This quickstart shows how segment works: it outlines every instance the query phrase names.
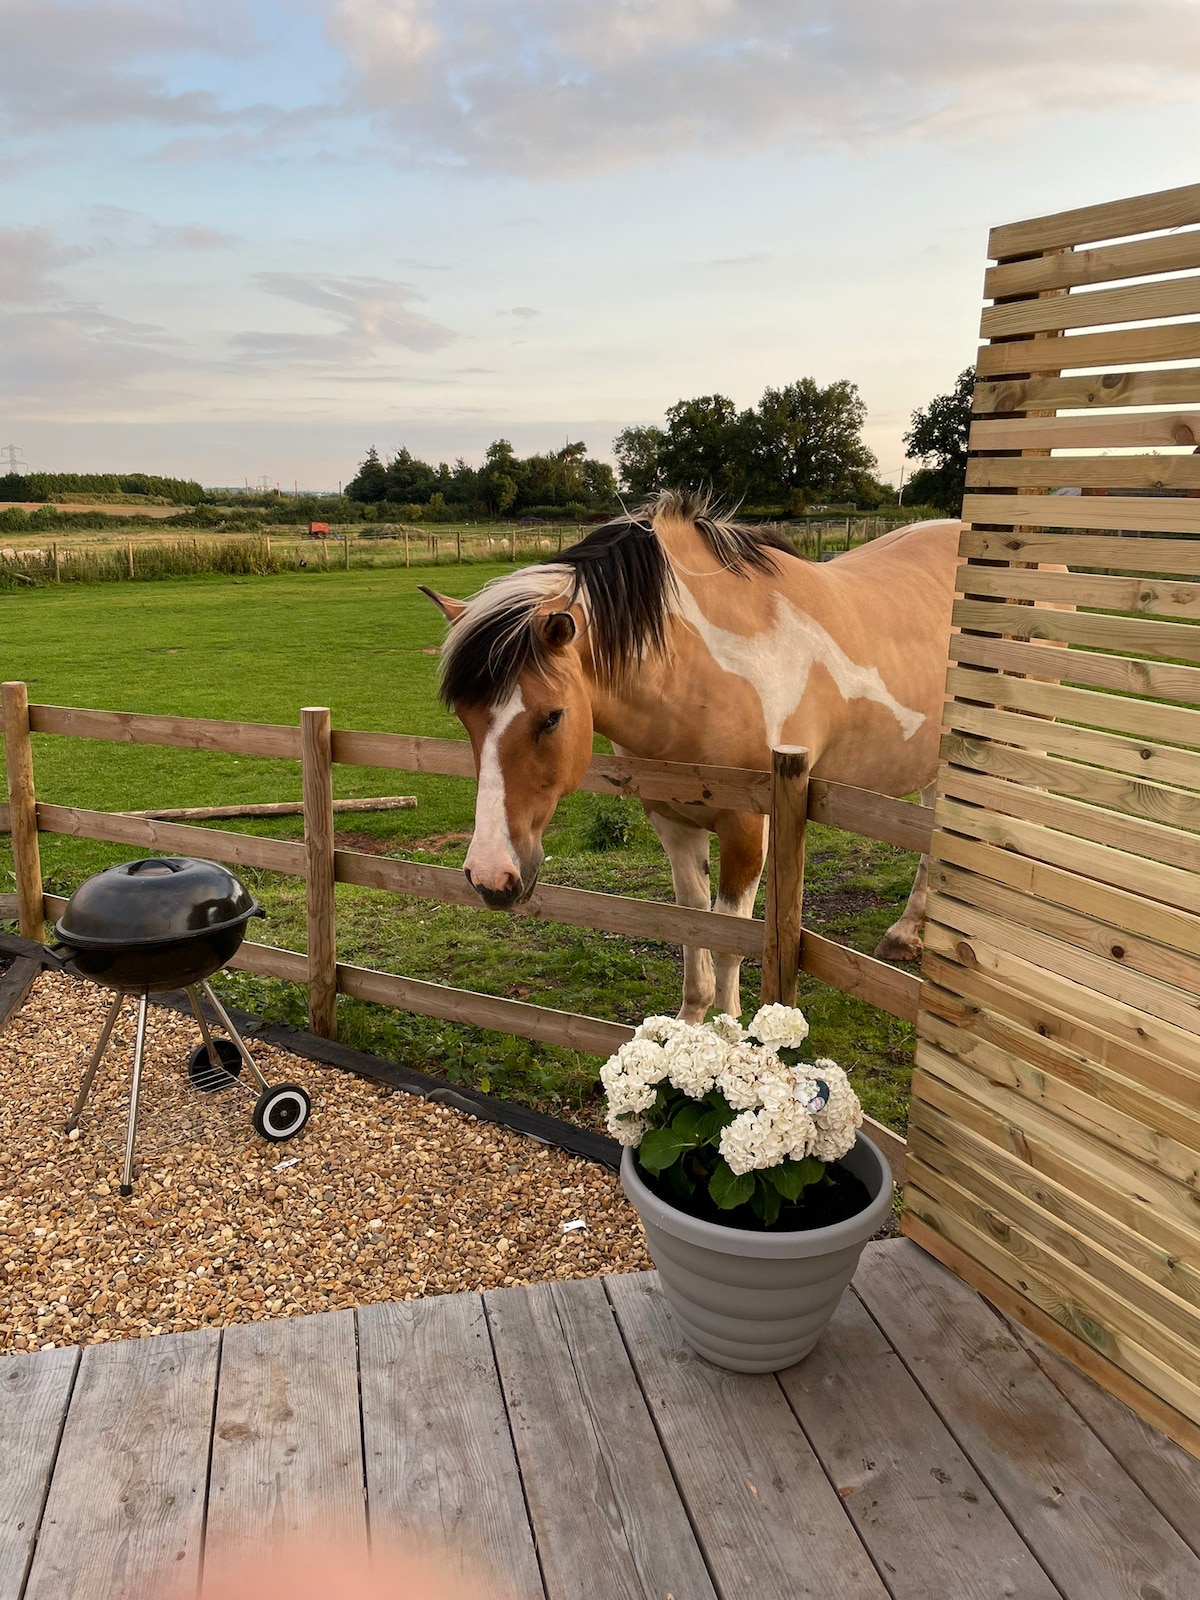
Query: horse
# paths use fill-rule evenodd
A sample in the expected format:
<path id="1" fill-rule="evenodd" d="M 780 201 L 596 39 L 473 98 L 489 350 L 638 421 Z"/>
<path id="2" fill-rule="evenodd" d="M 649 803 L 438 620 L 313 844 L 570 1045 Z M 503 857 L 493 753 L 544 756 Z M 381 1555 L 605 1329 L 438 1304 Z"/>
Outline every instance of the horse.
<path id="1" fill-rule="evenodd" d="M 475 826 L 463 871 L 480 898 L 491 909 L 511 908 L 533 893 L 543 860 L 542 837 L 560 798 L 580 785 L 599 731 L 620 755 L 762 770 L 770 768 L 772 747 L 785 743 L 808 747 L 811 775 L 899 796 L 930 789 L 936 770 L 961 522 L 951 520 L 911 524 L 822 564 L 805 560 L 775 531 L 738 525 L 697 494 L 670 491 L 596 528 L 553 560 L 494 578 L 472 600 L 460 601 L 421 586 L 451 626 L 441 652 L 440 693 L 470 735 L 478 777 Z M 710 834 L 720 841 L 717 911 L 750 917 L 765 858 L 767 819 L 759 814 L 641 802 L 669 858 L 677 904 L 710 910 Z M 738 1016 L 740 957 L 688 947 L 684 954 L 683 1019 L 701 1021 L 712 1006 Z M 923 857 L 907 906 L 875 951 L 884 959 L 914 959 L 919 953 L 928 870 Z"/>

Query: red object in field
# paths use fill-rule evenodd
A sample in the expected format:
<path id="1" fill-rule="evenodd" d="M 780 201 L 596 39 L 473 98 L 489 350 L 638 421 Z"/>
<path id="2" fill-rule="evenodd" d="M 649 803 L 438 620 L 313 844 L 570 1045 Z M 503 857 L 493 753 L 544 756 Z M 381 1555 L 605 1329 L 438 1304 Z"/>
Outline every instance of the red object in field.
<path id="1" fill-rule="evenodd" d="M 327 537 L 329 534 L 329 527 L 328 523 L 315 521 L 310 521 L 308 529 L 309 536 L 322 537 Z"/>

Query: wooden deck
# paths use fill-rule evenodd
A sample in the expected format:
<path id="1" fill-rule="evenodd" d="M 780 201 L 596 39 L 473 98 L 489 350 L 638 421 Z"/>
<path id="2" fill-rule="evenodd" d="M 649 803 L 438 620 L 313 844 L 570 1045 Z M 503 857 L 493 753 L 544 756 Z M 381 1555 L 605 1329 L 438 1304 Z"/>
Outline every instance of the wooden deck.
<path id="1" fill-rule="evenodd" d="M 344 1541 L 395 1531 L 432 1532 L 483 1564 L 497 1596 L 585 1600 L 1000 1600 L 1196 1600 L 1200 1595 L 1200 1466 L 1007 1322 L 909 1240 L 869 1246 L 854 1286 L 814 1355 L 778 1378 L 726 1375 L 688 1354 L 677 1341 L 652 1274 L 374 1306 L 318 1316 L 13 1357 L 0 1364 L 0 1600 L 148 1600 L 198 1594 L 205 1575 L 304 1528 Z"/>

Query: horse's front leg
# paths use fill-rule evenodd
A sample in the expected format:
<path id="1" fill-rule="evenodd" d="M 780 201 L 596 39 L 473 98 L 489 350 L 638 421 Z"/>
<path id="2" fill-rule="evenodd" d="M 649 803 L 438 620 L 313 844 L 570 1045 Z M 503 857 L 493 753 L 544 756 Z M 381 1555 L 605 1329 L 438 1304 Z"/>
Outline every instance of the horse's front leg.
<path id="1" fill-rule="evenodd" d="M 670 860 L 676 903 L 695 909 L 711 910 L 711 895 L 708 829 L 647 806 L 646 810 Z M 713 958 L 707 949 L 684 946 L 684 995 L 679 1017 L 689 1022 L 702 1022 L 714 1000 Z"/>
<path id="2" fill-rule="evenodd" d="M 765 858 L 767 818 L 750 813 L 724 813 L 717 819 L 716 830 L 720 843 L 719 887 L 715 910 L 746 918 L 751 917 Z M 742 958 L 736 954 L 715 953 L 715 1003 L 718 1011 L 737 1017 L 740 1013 L 740 970 Z"/>

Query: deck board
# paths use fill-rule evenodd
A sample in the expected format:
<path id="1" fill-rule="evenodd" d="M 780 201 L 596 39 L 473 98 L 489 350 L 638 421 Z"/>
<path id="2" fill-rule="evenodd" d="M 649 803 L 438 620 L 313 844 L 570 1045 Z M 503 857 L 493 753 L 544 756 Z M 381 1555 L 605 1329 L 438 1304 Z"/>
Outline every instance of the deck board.
<path id="1" fill-rule="evenodd" d="M 80 1353 L 76 1348 L 61 1348 L 39 1354 L 37 1359 L 14 1359 L 0 1364 L 0 1600 L 19 1595 L 26 1577 L 47 1494 Z"/>
<path id="2" fill-rule="evenodd" d="M 358 1316 L 365 1462 L 373 1538 L 414 1532 L 438 1539 L 463 1577 L 480 1570 L 507 1600 L 540 1600 L 544 1593 L 481 1295 L 463 1294 L 360 1309 Z"/>
<path id="3" fill-rule="evenodd" d="M 205 1587 L 246 1559 L 287 1546 L 298 1533 L 364 1544 L 366 1535 L 354 1312 L 342 1311 L 232 1327 L 224 1331 L 213 1433 L 204 1563 Z"/>
<path id="4" fill-rule="evenodd" d="M 209 1445 L 218 1362 L 219 1336 L 214 1330 L 89 1346 L 83 1350 L 24 1600 L 186 1600 L 193 1600 L 199 1575 Z"/>
<path id="5" fill-rule="evenodd" d="M 879 1566 L 895 1600 L 1056 1600 L 1058 1591 L 854 1293 L 845 1295 L 826 1334 L 809 1359 L 781 1374 L 779 1380 L 861 1538 Z"/>
<path id="6" fill-rule="evenodd" d="M 872 1245 L 825 1338 L 806 1362 L 774 1378 L 721 1373 L 683 1349 L 653 1273 L 461 1295 L 231 1328 L 15 1356 L 0 1363 L 0 1600 L 195 1600 L 198 1579 L 309 1531 L 350 1546 L 432 1534 L 468 1592 L 521 1600 L 826 1600 L 1198 1600 L 1200 1467 L 995 1311 L 908 1240 Z"/>
<path id="7" fill-rule="evenodd" d="M 975 1292 L 908 1240 L 864 1257 L 854 1284 L 874 1318 L 1067 1600 L 1145 1600 L 1151 1592 L 1162 1600 L 1195 1600 L 1200 1593 L 1200 1562 L 1120 1463 L 1075 1412 L 999 1316 Z"/>
<path id="8" fill-rule="evenodd" d="M 484 1297 L 549 1600 L 660 1600 L 715 1600 L 715 1592 L 627 1357 L 602 1285 L 594 1280 L 492 1291 Z"/>
<path id="9" fill-rule="evenodd" d="M 689 1352 L 672 1323 L 656 1280 L 640 1275 L 606 1280 L 606 1285 L 641 1385 L 722 1600 L 866 1600 L 887 1600 L 887 1591 L 773 1376 L 724 1372 Z"/>

